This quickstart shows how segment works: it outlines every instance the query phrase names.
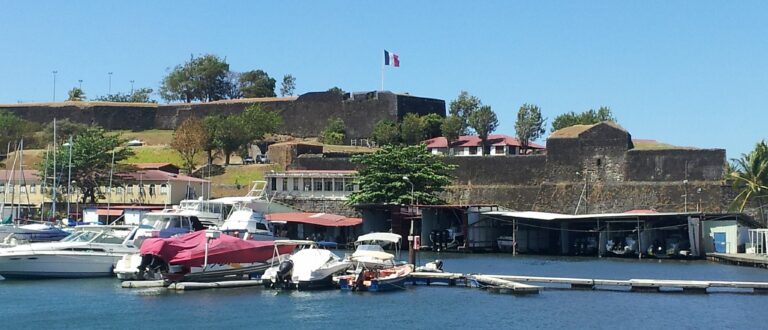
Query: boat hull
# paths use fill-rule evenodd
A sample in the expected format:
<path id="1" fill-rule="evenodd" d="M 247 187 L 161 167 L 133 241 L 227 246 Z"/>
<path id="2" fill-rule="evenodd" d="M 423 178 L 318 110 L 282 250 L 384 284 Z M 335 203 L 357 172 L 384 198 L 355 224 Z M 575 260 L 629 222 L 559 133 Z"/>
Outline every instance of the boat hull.
<path id="1" fill-rule="evenodd" d="M 0 275 L 8 279 L 31 279 L 54 278 L 72 278 L 105 277 L 113 275 L 113 269 L 116 262 L 123 256 L 111 254 L 63 254 L 59 251 L 57 255 L 41 253 L 22 255 L 12 255 L 0 256 Z"/>

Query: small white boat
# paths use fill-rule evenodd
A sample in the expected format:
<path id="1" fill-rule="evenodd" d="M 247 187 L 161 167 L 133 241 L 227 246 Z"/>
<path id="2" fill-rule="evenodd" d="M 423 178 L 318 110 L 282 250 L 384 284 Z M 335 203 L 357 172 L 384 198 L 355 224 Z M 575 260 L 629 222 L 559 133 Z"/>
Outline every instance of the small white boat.
<path id="1" fill-rule="evenodd" d="M 348 259 L 356 266 L 354 274 L 338 276 L 337 280 L 341 289 L 357 291 L 386 291 L 402 289 L 408 276 L 413 270 L 413 265 L 395 261 L 395 255 L 384 251 L 382 245 L 394 245 L 397 254 L 402 237 L 398 234 L 388 233 L 371 233 L 359 237 L 355 243 L 357 246 L 356 250 Z"/>
<path id="2" fill-rule="evenodd" d="M 343 273 L 354 265 L 349 261 L 344 260 L 329 250 L 319 249 L 314 241 L 294 241 L 284 240 L 275 242 L 276 247 L 282 244 L 287 244 L 307 246 L 284 258 L 278 257 L 273 258 L 272 266 L 264 272 L 262 279 L 267 288 L 277 288 L 307 290 L 332 288 L 334 285 L 333 276 Z M 275 254 L 279 253 L 277 248 Z"/>
<path id="3" fill-rule="evenodd" d="M 109 276 L 113 276 L 113 269 L 117 261 L 125 255 L 137 252 L 137 248 L 133 245 L 133 241 L 137 226 L 118 226 L 88 225 L 75 227 L 72 234 L 57 242 L 35 243 L 0 249 L 0 276 L 7 278 L 75 278 Z"/>
<path id="4" fill-rule="evenodd" d="M 395 255 L 384 251 L 383 246 L 393 245 L 395 250 L 395 254 L 398 254 L 400 244 L 402 237 L 398 234 L 381 232 L 383 233 L 372 233 L 360 236 L 355 242 L 356 248 L 355 252 L 350 256 L 349 260 L 353 262 L 357 267 L 374 268 L 385 268 L 395 266 Z"/>

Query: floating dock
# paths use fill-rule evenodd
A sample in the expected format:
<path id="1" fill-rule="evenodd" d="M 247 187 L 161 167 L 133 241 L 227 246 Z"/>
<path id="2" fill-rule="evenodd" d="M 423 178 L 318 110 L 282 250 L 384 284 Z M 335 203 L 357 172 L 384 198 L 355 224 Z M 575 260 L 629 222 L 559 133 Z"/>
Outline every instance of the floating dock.
<path id="1" fill-rule="evenodd" d="M 410 275 L 410 282 L 414 284 L 425 284 L 429 285 L 436 283 L 446 284 L 453 286 L 462 283 L 468 286 L 493 287 L 506 290 L 512 293 L 537 293 L 545 288 L 594 290 L 599 289 L 627 289 L 634 292 L 663 292 L 671 290 L 680 290 L 693 293 L 712 293 L 717 288 L 738 289 L 754 293 L 768 293 L 768 282 L 719 281 L 697 280 L 632 279 L 627 280 L 551 277 L 499 275 L 449 273 L 435 273 L 415 272 Z M 533 285 L 526 285 L 532 283 L 544 285 L 557 285 L 548 287 Z"/>
<path id="2" fill-rule="evenodd" d="M 753 254 L 747 254 L 741 253 L 737 254 L 717 253 L 707 253 L 707 260 L 714 261 L 729 264 L 733 264 L 743 266 L 750 266 L 762 268 L 768 268 L 768 256 Z"/>

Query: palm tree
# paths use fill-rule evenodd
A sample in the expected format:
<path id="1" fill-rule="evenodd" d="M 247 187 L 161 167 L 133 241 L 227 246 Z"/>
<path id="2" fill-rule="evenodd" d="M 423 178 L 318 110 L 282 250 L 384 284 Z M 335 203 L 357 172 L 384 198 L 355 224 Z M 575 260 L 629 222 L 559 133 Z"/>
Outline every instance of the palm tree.
<path id="1" fill-rule="evenodd" d="M 741 159 L 734 159 L 734 171 L 730 173 L 730 177 L 734 180 L 733 187 L 741 190 L 733 201 L 734 205 L 738 205 L 738 211 L 742 212 L 748 203 L 754 198 L 758 203 L 758 209 L 761 220 L 764 220 L 762 200 L 768 192 L 768 146 L 764 140 L 756 144 L 755 149 L 748 154 L 742 154 Z"/>

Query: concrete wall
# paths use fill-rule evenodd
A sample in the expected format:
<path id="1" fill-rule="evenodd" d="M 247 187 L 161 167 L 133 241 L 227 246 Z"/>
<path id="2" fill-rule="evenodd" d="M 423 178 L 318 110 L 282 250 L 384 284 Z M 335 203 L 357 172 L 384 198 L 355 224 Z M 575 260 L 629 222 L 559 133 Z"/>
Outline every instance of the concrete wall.
<path id="1" fill-rule="evenodd" d="M 725 174 L 725 150 L 721 149 L 686 150 L 682 149 L 673 149 L 669 150 L 631 150 L 627 152 L 626 171 L 626 177 L 628 181 L 682 181 L 686 179 L 690 181 L 699 180 L 709 180 L 713 181 L 722 180 Z"/>
<path id="2" fill-rule="evenodd" d="M 738 239 L 738 226 L 736 220 L 720 220 L 716 221 L 702 221 L 702 245 L 705 253 L 711 253 L 715 252 L 714 239 L 714 233 L 719 232 L 724 232 L 726 235 L 726 253 L 737 253 Z"/>

